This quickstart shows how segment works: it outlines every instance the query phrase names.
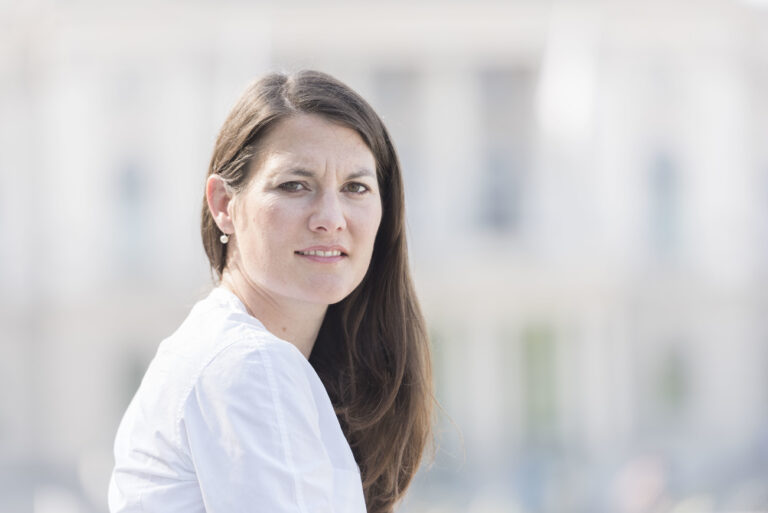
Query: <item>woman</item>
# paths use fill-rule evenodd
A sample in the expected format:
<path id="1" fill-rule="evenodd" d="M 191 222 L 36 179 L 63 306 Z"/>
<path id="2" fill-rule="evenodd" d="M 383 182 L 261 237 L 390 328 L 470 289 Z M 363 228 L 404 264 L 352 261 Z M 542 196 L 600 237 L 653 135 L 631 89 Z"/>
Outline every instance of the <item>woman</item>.
<path id="1" fill-rule="evenodd" d="M 115 443 L 116 463 L 108 491 L 111 512 L 361 512 L 390 513 L 411 482 L 431 431 L 433 402 L 428 341 L 407 264 L 402 180 L 395 151 L 382 121 L 359 95 L 330 76 L 306 70 L 291 76 L 272 73 L 251 85 L 232 110 L 218 136 L 209 169 L 202 214 L 202 236 L 206 254 L 221 284 L 196 305 L 179 329 L 161 344 L 119 427 Z"/>

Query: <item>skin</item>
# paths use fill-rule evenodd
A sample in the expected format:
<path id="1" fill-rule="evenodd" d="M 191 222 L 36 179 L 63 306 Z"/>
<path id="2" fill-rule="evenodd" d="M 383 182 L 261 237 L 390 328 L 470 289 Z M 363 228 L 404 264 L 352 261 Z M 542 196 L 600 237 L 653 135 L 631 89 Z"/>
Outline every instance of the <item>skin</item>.
<path id="1" fill-rule="evenodd" d="M 355 130 L 331 122 L 318 115 L 298 114 L 278 122 L 262 141 L 260 155 L 252 163 L 250 182 L 234 196 L 219 175 L 210 175 L 206 185 L 206 199 L 214 219 L 221 231 L 229 235 L 227 263 L 222 276 L 222 286 L 230 290 L 244 303 L 250 314 L 260 320 L 268 330 L 280 338 L 293 343 L 308 359 L 328 306 L 343 299 L 361 282 L 369 266 L 376 234 L 381 220 L 382 210 L 374 156 Z M 343 250 L 342 256 L 303 255 L 299 252 L 319 246 L 323 250 Z"/>

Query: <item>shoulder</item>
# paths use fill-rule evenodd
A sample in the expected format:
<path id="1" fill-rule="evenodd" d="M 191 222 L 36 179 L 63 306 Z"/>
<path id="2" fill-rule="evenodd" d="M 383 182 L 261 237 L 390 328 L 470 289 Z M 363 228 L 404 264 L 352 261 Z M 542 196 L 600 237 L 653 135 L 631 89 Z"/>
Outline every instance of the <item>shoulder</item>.
<path id="1" fill-rule="evenodd" d="M 216 349 L 203 364 L 198 379 L 219 379 L 226 382 L 239 382 L 248 383 L 254 380 L 271 379 L 282 381 L 294 381 L 299 384 L 305 381 L 296 379 L 306 374 L 309 362 L 293 344 L 279 339 L 264 329 L 254 328 L 238 330 L 235 337 L 225 336 L 216 345 Z"/>
<path id="2" fill-rule="evenodd" d="M 314 390 L 313 369 L 301 352 L 292 344 L 273 335 L 256 319 L 248 314 L 247 310 L 233 294 L 222 289 L 214 289 L 207 297 L 196 304 L 178 330 L 161 344 L 150 373 L 165 386 L 151 387 L 156 391 L 162 389 L 168 394 L 176 397 L 177 417 L 184 417 L 184 411 L 192 404 L 202 407 L 208 406 L 224 410 L 231 406 L 247 404 L 295 401 L 303 408 L 312 408 Z"/>
<path id="3" fill-rule="evenodd" d="M 159 345 L 157 359 L 172 362 L 178 372 L 183 367 L 187 367 L 193 378 L 200 373 L 215 371 L 237 370 L 237 368 L 257 365 L 268 365 L 273 362 L 300 368 L 309 365 L 306 359 L 294 345 L 277 337 L 268 331 L 259 320 L 251 316 L 234 294 L 221 288 L 216 288 L 204 299 L 195 304 L 187 317 L 175 332 Z"/>
<path id="4" fill-rule="evenodd" d="M 213 355 L 194 380 L 184 403 L 181 414 L 189 432 L 204 433 L 228 433 L 228 439 L 249 439 L 253 436 L 265 437 L 276 444 L 288 433 L 318 433 L 320 429 L 320 412 L 317 400 L 318 392 L 307 368 L 311 369 L 309 363 L 295 346 L 266 333 L 254 334 L 229 342 Z"/>
<path id="5" fill-rule="evenodd" d="M 314 371 L 304 355 L 292 344 L 276 337 L 259 324 L 239 324 L 236 328 L 226 329 L 218 334 L 214 349 L 201 364 L 200 369 L 192 384 L 192 391 L 199 401 L 213 401 L 222 404 L 246 404 L 252 407 L 259 403 L 275 406 L 290 405 L 308 413 L 316 411 Z"/>
<path id="6" fill-rule="evenodd" d="M 274 376 L 277 379 L 285 379 L 292 376 L 303 375 L 312 370 L 310 364 L 296 346 L 279 338 L 267 330 L 261 322 L 249 314 L 245 307 L 235 295 L 224 289 L 218 288 L 213 290 L 206 300 L 208 305 L 207 314 L 209 318 L 206 323 L 212 328 L 207 336 L 210 340 L 207 351 L 202 362 L 201 375 L 228 375 L 232 378 L 239 377 L 244 379 Z"/>

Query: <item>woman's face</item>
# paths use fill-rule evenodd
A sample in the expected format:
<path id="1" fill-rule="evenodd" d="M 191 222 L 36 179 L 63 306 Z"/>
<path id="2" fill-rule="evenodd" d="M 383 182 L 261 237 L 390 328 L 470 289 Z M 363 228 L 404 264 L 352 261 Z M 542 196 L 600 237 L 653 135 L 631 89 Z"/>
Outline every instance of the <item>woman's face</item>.
<path id="1" fill-rule="evenodd" d="M 317 115 L 300 114 L 282 120 L 269 131 L 261 143 L 261 151 L 253 163 L 250 182 L 230 204 L 234 230 L 232 260 L 227 265 L 236 265 L 252 289 L 275 299 L 289 299 L 315 303 L 332 304 L 346 297 L 362 280 L 369 266 L 382 212 L 374 155 L 354 130 L 331 122 Z"/>

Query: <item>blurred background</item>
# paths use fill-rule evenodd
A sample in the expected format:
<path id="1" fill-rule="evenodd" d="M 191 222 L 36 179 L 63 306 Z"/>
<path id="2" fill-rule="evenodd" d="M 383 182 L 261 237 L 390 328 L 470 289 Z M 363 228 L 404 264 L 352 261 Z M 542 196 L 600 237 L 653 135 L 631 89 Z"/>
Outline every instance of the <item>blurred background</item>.
<path id="1" fill-rule="evenodd" d="M 268 71 L 314 68 L 334 74 L 371 100 L 392 133 L 404 166 L 411 260 L 433 339 L 438 398 L 442 406 L 435 462 L 421 470 L 400 513 L 667 512 L 768 511 L 768 2 L 727 0 L 459 1 L 114 2 L 41 0 L 0 4 L 0 511 L 12 513 L 105 513 L 114 431 L 158 345 L 213 286 L 197 231 L 204 179 L 217 130 L 247 82 Z"/>

